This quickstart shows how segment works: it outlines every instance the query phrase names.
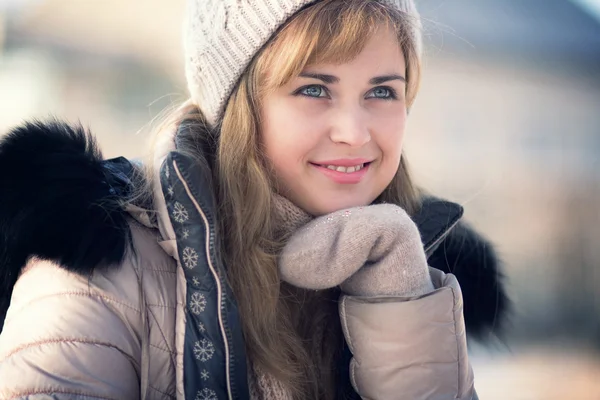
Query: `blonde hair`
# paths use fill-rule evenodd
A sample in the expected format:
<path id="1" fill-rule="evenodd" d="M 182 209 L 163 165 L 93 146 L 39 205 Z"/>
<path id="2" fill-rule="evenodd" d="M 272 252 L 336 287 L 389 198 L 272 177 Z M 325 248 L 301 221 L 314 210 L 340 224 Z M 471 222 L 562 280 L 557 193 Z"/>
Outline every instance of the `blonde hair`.
<path id="1" fill-rule="evenodd" d="M 418 22 L 410 15 L 376 0 L 326 0 L 315 3 L 296 14 L 258 54 L 240 80 L 229 99 L 221 122 L 215 127 L 208 127 L 201 113 L 201 106 L 188 105 L 175 112 L 167 126 L 171 129 L 185 120 L 187 126 L 178 135 L 179 149 L 206 160 L 212 169 L 217 199 L 222 250 L 228 279 L 237 300 L 249 360 L 259 369 L 281 381 L 297 399 L 313 398 L 334 399 L 337 391 L 336 370 L 344 343 L 337 310 L 338 289 L 319 292 L 304 291 L 281 282 L 275 258 L 284 244 L 282 238 L 275 237 L 272 210 L 273 190 L 259 138 L 259 123 L 261 98 L 299 73 L 307 66 L 316 63 L 343 63 L 351 60 L 361 52 L 369 38 L 381 29 L 393 29 L 406 60 L 407 106 L 412 105 L 418 90 L 420 75 L 420 60 L 417 40 L 414 31 Z M 419 208 L 419 195 L 411 181 L 403 156 L 396 176 L 376 201 L 395 203 L 412 213 Z"/>

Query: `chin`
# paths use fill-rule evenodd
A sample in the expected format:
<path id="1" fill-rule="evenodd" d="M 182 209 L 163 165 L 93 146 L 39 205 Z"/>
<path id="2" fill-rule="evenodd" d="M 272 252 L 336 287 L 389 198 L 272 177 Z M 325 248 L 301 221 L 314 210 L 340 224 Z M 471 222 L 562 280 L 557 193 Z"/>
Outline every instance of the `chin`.
<path id="1" fill-rule="evenodd" d="M 321 202 L 315 202 L 316 207 L 314 209 L 313 216 L 319 216 L 329 214 L 337 211 L 351 208 L 355 207 L 366 206 L 372 202 L 365 199 L 341 199 L 337 201 L 325 200 Z"/>

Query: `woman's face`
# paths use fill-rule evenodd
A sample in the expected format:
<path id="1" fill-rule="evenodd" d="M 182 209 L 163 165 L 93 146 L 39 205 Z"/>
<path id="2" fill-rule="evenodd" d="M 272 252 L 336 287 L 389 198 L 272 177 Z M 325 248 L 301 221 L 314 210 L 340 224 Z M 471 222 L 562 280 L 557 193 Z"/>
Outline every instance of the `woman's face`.
<path id="1" fill-rule="evenodd" d="M 309 66 L 297 77 L 264 98 L 261 107 L 261 139 L 268 158 L 274 168 L 280 193 L 304 210 L 316 216 L 330 213 L 338 210 L 372 203 L 390 183 L 399 168 L 406 120 L 405 85 L 405 60 L 395 35 L 390 31 L 381 31 L 370 39 L 361 53 L 351 62 L 339 65 L 323 64 Z"/>

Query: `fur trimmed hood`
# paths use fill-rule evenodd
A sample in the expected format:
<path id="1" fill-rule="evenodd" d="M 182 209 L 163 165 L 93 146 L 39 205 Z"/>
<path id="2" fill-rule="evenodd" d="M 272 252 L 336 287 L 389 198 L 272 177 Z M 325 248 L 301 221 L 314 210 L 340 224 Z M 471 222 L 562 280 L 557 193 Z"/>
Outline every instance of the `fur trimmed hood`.
<path id="1" fill-rule="evenodd" d="M 130 240 L 130 233 L 119 195 L 114 188 L 123 187 L 123 177 L 106 167 L 102 162 L 102 156 L 93 137 L 80 126 L 74 127 L 55 121 L 46 123 L 36 122 L 27 123 L 9 132 L 0 142 L 0 328 L 9 305 L 13 287 L 28 259 L 33 256 L 54 261 L 71 271 L 84 275 L 90 275 L 95 269 L 117 264 L 123 259 Z"/>
<path id="2" fill-rule="evenodd" d="M 71 126 L 55 120 L 46 123 L 30 122 L 14 129 L 0 140 L 0 330 L 10 302 L 13 287 L 28 258 L 33 256 L 54 261 L 71 271 L 87 276 L 97 268 L 108 268 L 119 264 L 130 246 L 130 237 L 125 206 L 134 182 L 131 163 L 124 159 L 104 160 L 92 135 L 80 126 Z M 501 332 L 509 304 L 498 259 L 491 244 L 466 224 L 459 222 L 442 237 L 435 236 L 437 222 L 449 219 L 444 210 L 453 210 L 457 221 L 462 214 L 462 207 L 436 199 L 425 199 L 422 212 L 414 218 L 423 236 L 432 235 L 436 244 L 429 253 L 429 265 L 456 276 L 462 288 L 465 319 L 469 335 L 480 338 Z"/>

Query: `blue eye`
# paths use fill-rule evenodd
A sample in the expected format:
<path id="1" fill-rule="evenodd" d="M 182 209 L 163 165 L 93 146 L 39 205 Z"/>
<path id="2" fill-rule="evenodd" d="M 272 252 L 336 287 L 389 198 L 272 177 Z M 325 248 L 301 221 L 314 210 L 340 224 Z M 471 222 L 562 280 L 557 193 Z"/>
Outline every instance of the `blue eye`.
<path id="1" fill-rule="evenodd" d="M 309 85 L 311 86 L 306 86 L 299 89 L 296 93 L 297 94 L 303 95 L 309 97 L 313 97 L 317 98 L 326 97 L 327 94 L 326 90 L 323 86 L 319 85 Z"/>
<path id="2" fill-rule="evenodd" d="M 388 87 L 377 87 L 372 90 L 370 95 L 367 96 L 367 98 L 372 98 L 388 100 L 392 100 L 397 99 L 396 91 L 392 88 Z"/>

